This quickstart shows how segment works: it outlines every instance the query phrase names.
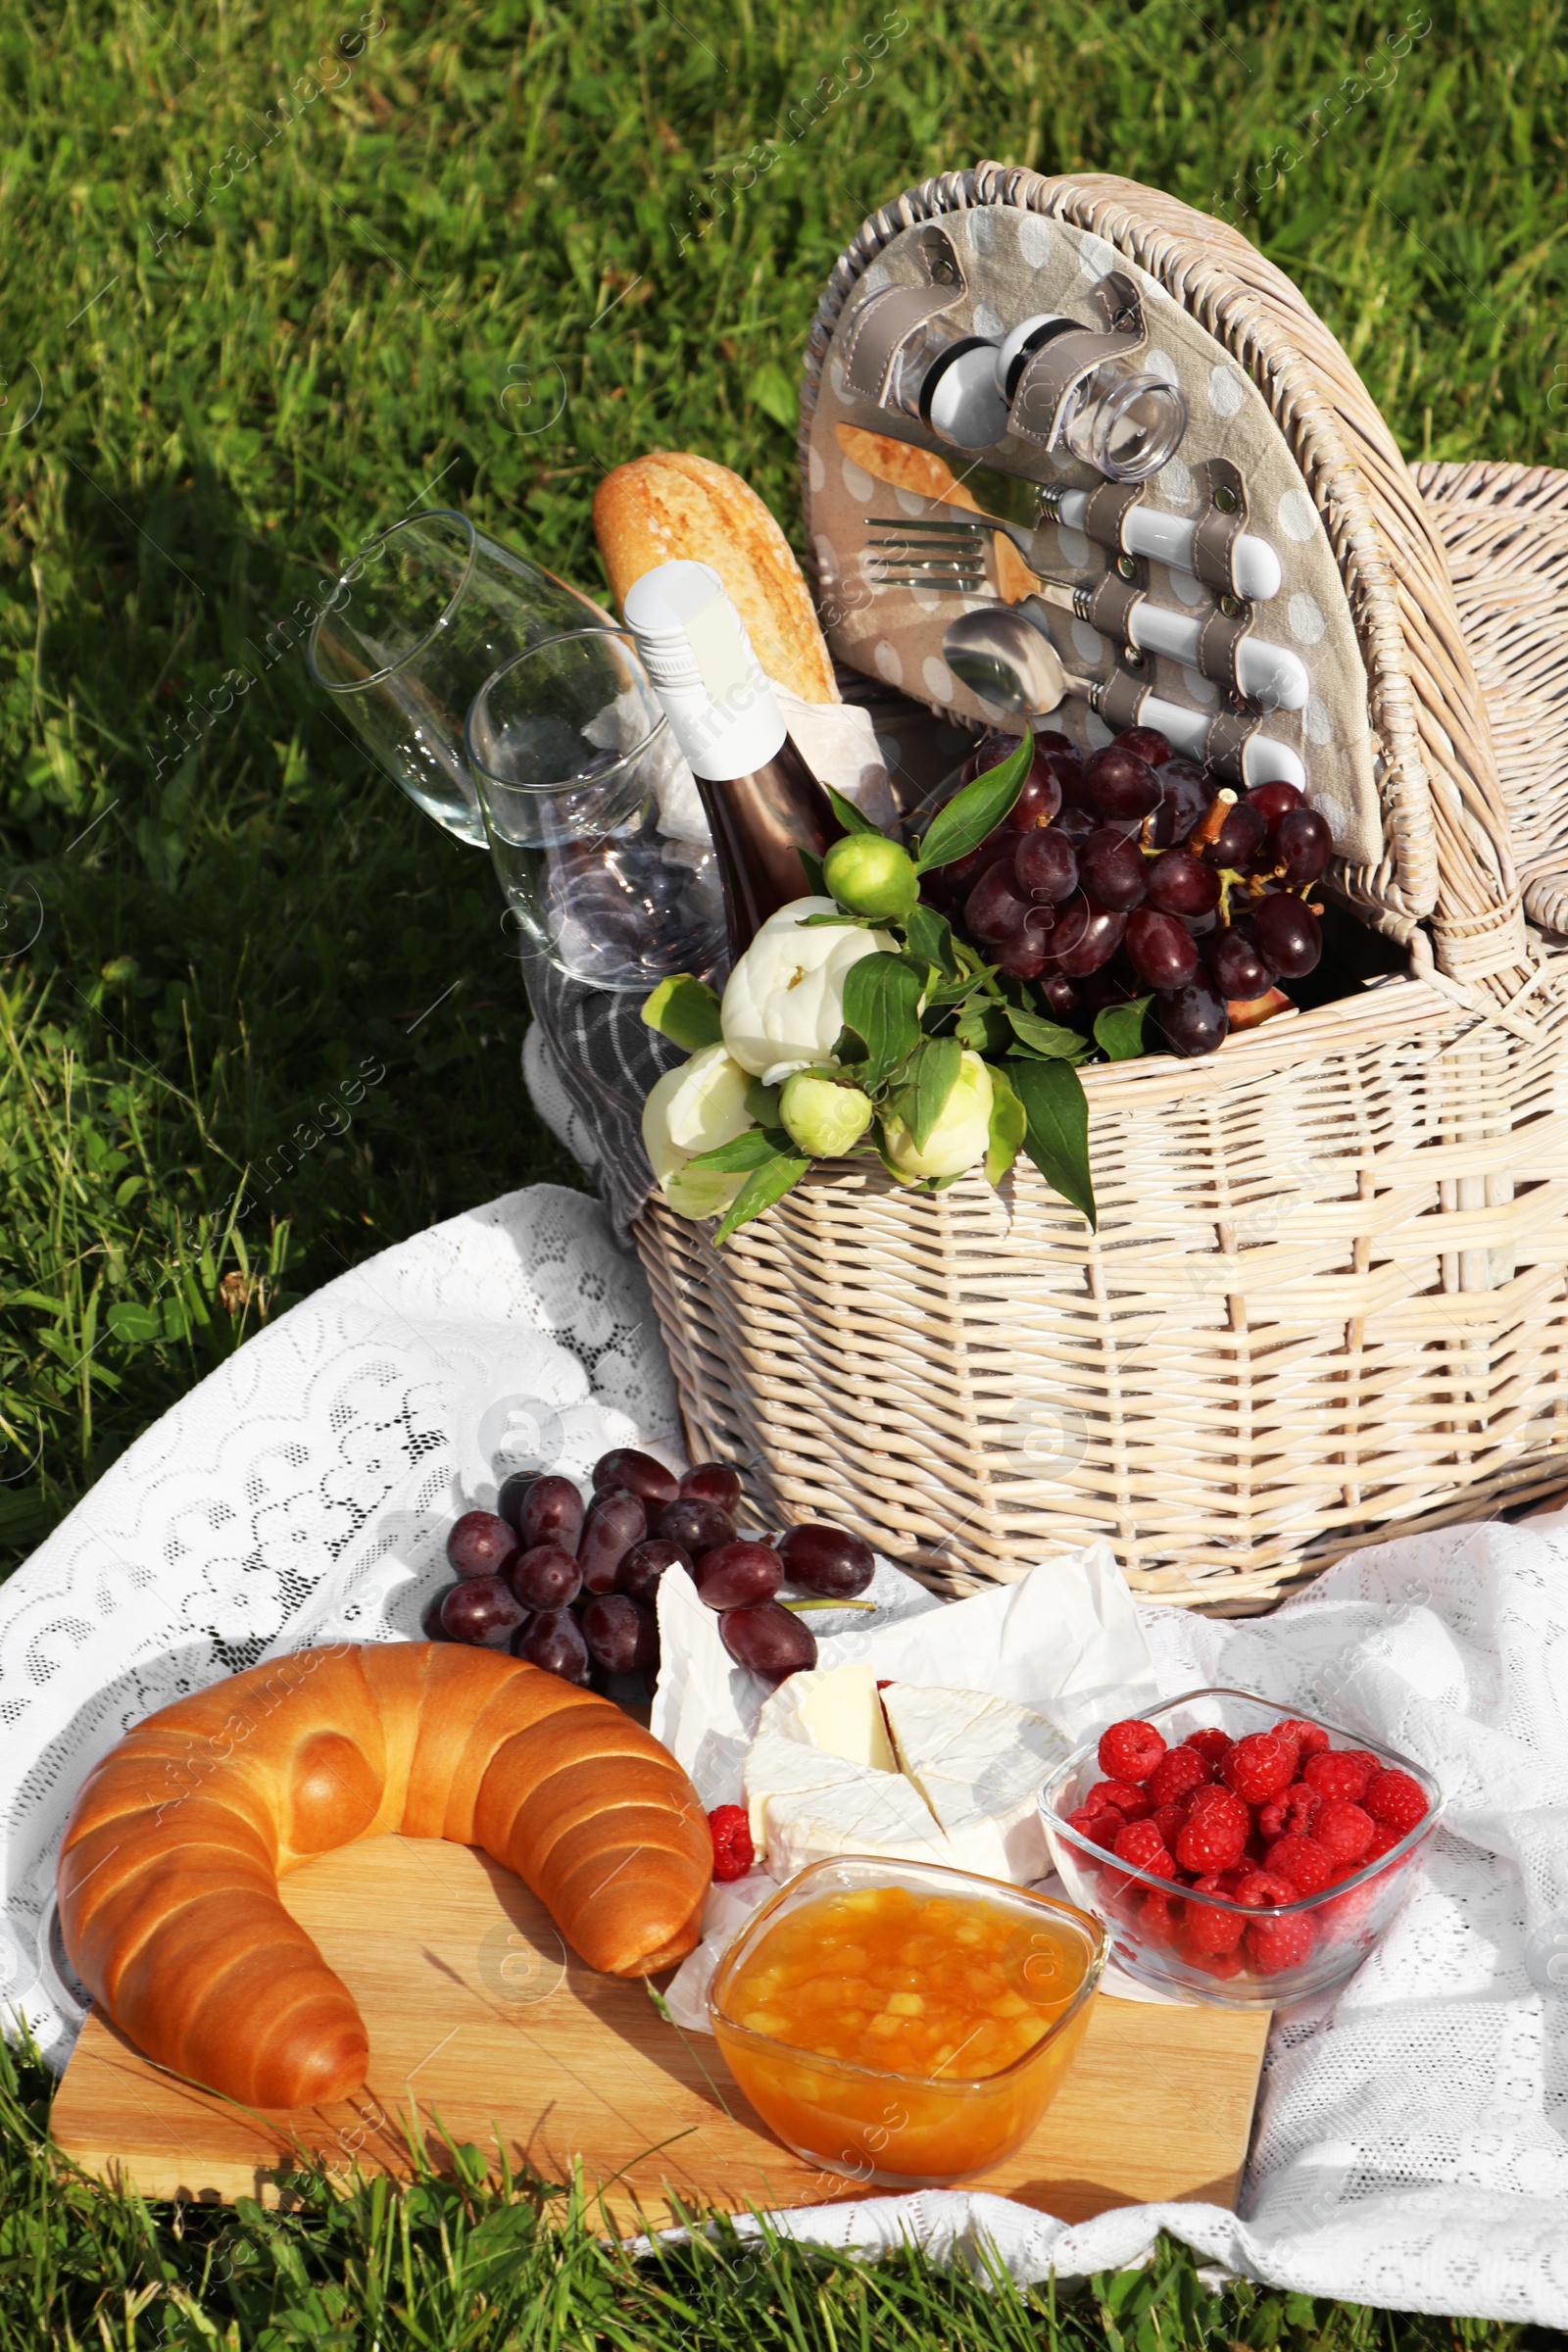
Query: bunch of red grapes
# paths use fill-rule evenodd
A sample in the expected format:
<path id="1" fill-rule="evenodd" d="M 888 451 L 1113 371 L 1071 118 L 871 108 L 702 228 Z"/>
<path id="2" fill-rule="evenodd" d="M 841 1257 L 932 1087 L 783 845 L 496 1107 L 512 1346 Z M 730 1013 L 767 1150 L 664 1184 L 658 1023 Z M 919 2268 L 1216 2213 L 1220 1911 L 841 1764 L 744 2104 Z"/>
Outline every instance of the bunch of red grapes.
<path id="1" fill-rule="evenodd" d="M 847 1601 L 861 1593 L 874 1576 L 874 1557 L 864 1542 L 827 1523 L 797 1524 L 775 1542 L 739 1533 L 742 1490 L 734 1469 L 719 1463 L 701 1464 L 680 1476 L 636 1448 L 616 1448 L 598 1459 L 587 1504 L 573 1479 L 558 1475 L 513 1476 L 501 1488 L 496 1511 L 466 1511 L 449 1531 L 446 1554 L 458 1580 L 433 1597 L 423 1614 L 425 1636 L 501 1649 L 579 1686 L 608 1677 L 650 1675 L 659 1665 L 657 1588 L 669 1567 L 685 1567 L 706 1603 L 720 1614 L 720 1636 L 735 1661 L 774 1684 L 816 1663 L 816 1641 L 809 1627 L 775 1596 L 786 1582 L 809 1596 Z"/>
<path id="2" fill-rule="evenodd" d="M 1087 1028 L 1102 1007 L 1153 993 L 1158 1025 L 1172 1051 L 1187 1057 L 1210 1053 L 1283 981 L 1303 979 L 1321 957 L 1320 911 L 1308 900 L 1332 854 L 1329 826 L 1292 784 L 1271 781 L 1237 795 L 1192 761 L 1174 756 L 1164 735 L 1140 726 L 1084 758 L 1059 731 L 1037 734 L 1032 765 L 1010 814 L 976 850 L 925 877 L 923 892 L 1007 976 L 1032 985 L 1055 1018 Z M 979 744 L 961 773 L 964 783 L 1008 757 L 1020 738 L 993 733 Z"/>

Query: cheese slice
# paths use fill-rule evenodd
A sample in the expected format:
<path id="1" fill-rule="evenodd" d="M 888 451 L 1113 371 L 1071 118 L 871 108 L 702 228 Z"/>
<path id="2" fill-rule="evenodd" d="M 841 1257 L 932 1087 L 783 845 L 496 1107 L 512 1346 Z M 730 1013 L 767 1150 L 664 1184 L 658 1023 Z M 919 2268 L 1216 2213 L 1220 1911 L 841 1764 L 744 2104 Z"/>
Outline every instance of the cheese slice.
<path id="1" fill-rule="evenodd" d="M 901 1771 L 920 1793 L 948 1838 L 948 1858 L 956 1866 L 1024 1885 L 1045 1875 L 1052 1864 L 1036 1798 L 1041 1785 L 1068 1752 L 1067 1743 L 1051 1724 L 1034 1712 L 985 1693 L 893 1683 L 882 1695 Z"/>
<path id="2" fill-rule="evenodd" d="M 850 1762 L 892 1775 L 898 1767 L 887 1734 L 873 1670 L 867 1665 L 848 1665 L 792 1675 L 764 1706 L 759 1727 L 760 1734 L 775 1731 Z"/>
<path id="3" fill-rule="evenodd" d="M 773 1876 L 784 1879 L 812 1862 L 844 1854 L 934 1862 L 951 1861 L 950 1848 L 921 1793 L 902 1774 L 872 1771 L 775 1735 L 757 1740 L 746 1761 L 745 1784 L 754 1839 Z"/>

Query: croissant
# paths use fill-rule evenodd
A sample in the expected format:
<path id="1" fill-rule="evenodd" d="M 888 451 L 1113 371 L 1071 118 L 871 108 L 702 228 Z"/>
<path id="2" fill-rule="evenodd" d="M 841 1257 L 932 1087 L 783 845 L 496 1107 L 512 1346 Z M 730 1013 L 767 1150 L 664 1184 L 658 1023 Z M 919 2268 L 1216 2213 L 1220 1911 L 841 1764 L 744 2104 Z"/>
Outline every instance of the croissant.
<path id="1" fill-rule="evenodd" d="M 106 2015 L 152 2060 L 257 2108 L 292 2108 L 343 2099 L 364 2084 L 369 2052 L 365 2025 L 350 1992 L 278 1900 L 277 1878 L 331 1848 L 392 1832 L 478 1845 L 535 1891 L 583 1961 L 613 1976 L 651 1975 L 694 1948 L 711 1867 L 710 1837 L 698 1794 L 663 1746 L 611 1703 L 524 1663 L 478 1648 L 420 1642 L 307 1649 L 182 1699 L 139 1724 L 86 1777 L 68 1822 L 56 1878 L 66 1953 Z"/>

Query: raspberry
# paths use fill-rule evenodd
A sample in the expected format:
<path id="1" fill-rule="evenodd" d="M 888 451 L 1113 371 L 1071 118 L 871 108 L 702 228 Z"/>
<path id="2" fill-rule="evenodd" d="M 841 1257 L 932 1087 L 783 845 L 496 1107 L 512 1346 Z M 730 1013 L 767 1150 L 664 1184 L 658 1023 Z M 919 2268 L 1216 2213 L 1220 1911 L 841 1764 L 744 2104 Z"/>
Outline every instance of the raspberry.
<path id="1" fill-rule="evenodd" d="M 1234 1792 L 1222 1784 L 1215 1783 L 1204 1785 L 1195 1789 L 1188 1801 L 1189 1815 L 1195 1815 L 1217 1803 L 1225 1811 L 1236 1801 Z"/>
<path id="2" fill-rule="evenodd" d="M 1375 1826 L 1371 1816 L 1358 1804 L 1339 1798 L 1325 1798 L 1314 1820 L 1312 1837 L 1335 1864 L 1357 1864 L 1370 1843 Z"/>
<path id="3" fill-rule="evenodd" d="M 1168 1851 L 1174 1852 L 1177 1839 L 1189 1817 L 1188 1807 L 1184 1804 L 1167 1804 L 1159 1807 L 1149 1817 Z"/>
<path id="4" fill-rule="evenodd" d="M 1201 1728 L 1189 1736 L 1182 1744 L 1194 1749 L 1211 1763 L 1218 1765 L 1233 1744 L 1231 1737 L 1216 1727 Z"/>
<path id="5" fill-rule="evenodd" d="M 1117 1858 L 1159 1876 L 1167 1877 L 1173 1874 L 1174 1864 L 1152 1822 L 1147 1820 L 1125 1826 L 1116 1836 L 1112 1849 Z"/>
<path id="6" fill-rule="evenodd" d="M 1233 1793 L 1216 1791 L 1212 1800 L 1193 1812 L 1178 1837 L 1174 1852 L 1183 1867 L 1202 1875 L 1230 1869 L 1242 1858 L 1250 1823 L 1245 1803 Z"/>
<path id="7" fill-rule="evenodd" d="M 1235 1913 L 1190 1902 L 1187 1908 L 1185 1928 L 1186 1942 L 1191 1951 L 1208 1956 L 1233 1952 L 1241 1942 L 1246 1921 Z M 1229 1880 L 1212 1874 L 1195 1881 L 1194 1893 L 1228 1895 Z"/>
<path id="8" fill-rule="evenodd" d="M 1215 1781 L 1216 1767 L 1194 1748 L 1183 1746 L 1169 1750 L 1159 1762 L 1147 1785 L 1150 1800 L 1156 1808 L 1178 1803 L 1200 1788 Z"/>
<path id="9" fill-rule="evenodd" d="M 720 1883 L 738 1880 L 748 1875 L 755 1865 L 755 1850 L 746 1810 L 737 1804 L 726 1804 L 713 1809 L 708 1817 L 713 1850 L 712 1876 Z"/>
<path id="10" fill-rule="evenodd" d="M 1363 1795 L 1371 1776 L 1361 1758 L 1348 1751 L 1331 1751 L 1309 1757 L 1301 1773 L 1302 1781 L 1323 1798 L 1355 1801 Z"/>
<path id="11" fill-rule="evenodd" d="M 1251 1734 L 1237 1742 L 1221 1761 L 1221 1774 L 1228 1787 L 1250 1804 L 1260 1804 L 1284 1790 L 1295 1777 L 1296 1754 L 1289 1743 L 1268 1733 Z"/>
<path id="12" fill-rule="evenodd" d="M 1177 1912 L 1172 1910 L 1172 1896 L 1154 1889 L 1145 1896 L 1139 1916 L 1139 1924 L 1145 1937 L 1167 1946 L 1175 1942 L 1179 1919 L 1179 1897 Z"/>
<path id="13" fill-rule="evenodd" d="M 1249 1909 L 1291 1903 L 1298 1899 L 1298 1891 L 1289 1883 L 1266 1871 L 1256 1870 L 1248 1873 L 1239 1879 L 1231 1899 Z"/>
<path id="14" fill-rule="evenodd" d="M 1166 1751 L 1166 1744 L 1161 1735 L 1143 1719 L 1125 1719 L 1112 1724 L 1101 1738 L 1097 1757 L 1102 1770 L 1112 1781 L 1126 1781 L 1141 1785 L 1150 1778 Z"/>
<path id="15" fill-rule="evenodd" d="M 1289 1917 L 1254 1922 L 1247 1929 L 1247 1947 L 1254 1967 L 1262 1974 L 1278 1974 L 1301 1965 L 1309 1958 L 1316 1938 L 1313 1920 L 1305 1914 L 1296 1914 Z"/>
<path id="16" fill-rule="evenodd" d="M 1375 1822 L 1403 1836 L 1424 1818 L 1428 1809 L 1426 1798 L 1419 1785 L 1411 1775 L 1396 1769 L 1379 1771 L 1368 1783 L 1361 1801 Z"/>
<path id="17" fill-rule="evenodd" d="M 1370 1750 L 1348 1750 L 1342 1752 L 1365 1764 L 1367 1768 L 1369 1780 L 1386 1769 L 1385 1761 L 1382 1757 Z"/>
<path id="18" fill-rule="evenodd" d="M 1309 1833 L 1320 1799 L 1319 1793 L 1303 1782 L 1295 1782 L 1280 1795 L 1258 1809 L 1257 1826 L 1264 1838 L 1271 1840 L 1292 1832 Z"/>
<path id="19" fill-rule="evenodd" d="M 1120 1813 L 1125 1822 L 1147 1816 L 1151 1809 L 1150 1800 L 1136 1784 L 1106 1779 L 1095 1784 L 1084 1800 L 1084 1807 L 1092 1812 L 1111 1808 Z"/>
<path id="20" fill-rule="evenodd" d="M 1233 1979 L 1243 1973 L 1245 1963 L 1242 1954 L 1238 1951 L 1208 1955 L 1194 1950 L 1191 1954 L 1192 1963 L 1216 1979 L 1225 1980 Z"/>
<path id="21" fill-rule="evenodd" d="M 1378 1822 L 1374 1829 L 1373 1836 L 1361 1859 L 1361 1868 L 1380 1859 L 1401 1841 L 1402 1833 L 1395 1826 Z"/>
<path id="22" fill-rule="evenodd" d="M 1304 1719 L 1285 1719 L 1274 1727 L 1274 1735 L 1295 1744 L 1299 1759 L 1327 1750 L 1330 1737 L 1321 1726 Z"/>
<path id="23" fill-rule="evenodd" d="M 1299 1897 L 1321 1892 L 1329 1884 L 1335 1872 L 1331 1856 L 1312 1838 L 1297 1832 L 1281 1838 L 1269 1847 L 1265 1861 L 1265 1871 L 1288 1881 Z"/>

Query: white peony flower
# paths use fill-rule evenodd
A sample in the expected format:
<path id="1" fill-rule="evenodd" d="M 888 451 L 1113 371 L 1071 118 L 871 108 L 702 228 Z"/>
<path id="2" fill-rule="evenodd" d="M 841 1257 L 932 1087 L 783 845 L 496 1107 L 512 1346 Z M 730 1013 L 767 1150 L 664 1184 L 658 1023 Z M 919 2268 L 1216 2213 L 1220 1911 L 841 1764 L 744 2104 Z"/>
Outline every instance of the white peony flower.
<path id="1" fill-rule="evenodd" d="M 882 1130 L 888 1157 L 905 1181 L 956 1176 L 983 1160 L 987 1152 L 993 1098 L 991 1075 L 978 1054 L 966 1050 L 962 1053 L 958 1077 L 923 1150 L 917 1150 L 904 1121 L 896 1116 L 885 1119 Z"/>
<path id="2" fill-rule="evenodd" d="M 777 1083 L 799 1070 L 830 1062 L 843 1023 L 844 981 L 850 967 L 865 956 L 897 948 L 890 935 L 849 924 L 805 928 L 804 917 L 840 912 L 835 902 L 827 897 L 807 897 L 788 905 L 767 920 L 735 965 L 725 989 L 722 1004 L 723 1043 L 733 1059 L 767 1084 Z"/>
<path id="3" fill-rule="evenodd" d="M 715 1041 L 658 1081 L 646 1099 L 641 1121 L 644 1144 L 662 1197 L 680 1214 L 696 1220 L 722 1213 L 738 1193 L 746 1177 L 702 1170 L 685 1173 L 689 1158 L 733 1140 L 756 1123 L 744 1105 L 751 1075 L 728 1054 L 723 1044 Z"/>

